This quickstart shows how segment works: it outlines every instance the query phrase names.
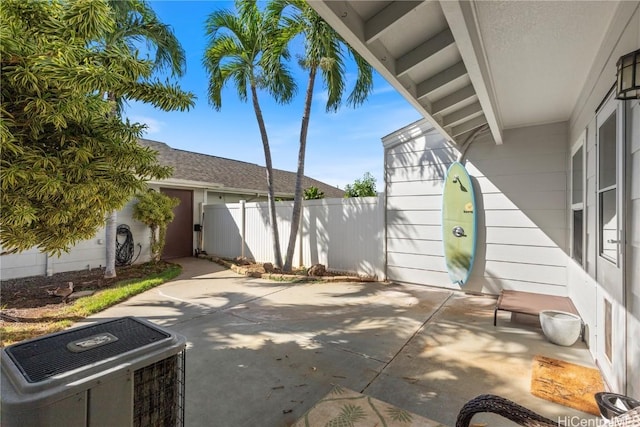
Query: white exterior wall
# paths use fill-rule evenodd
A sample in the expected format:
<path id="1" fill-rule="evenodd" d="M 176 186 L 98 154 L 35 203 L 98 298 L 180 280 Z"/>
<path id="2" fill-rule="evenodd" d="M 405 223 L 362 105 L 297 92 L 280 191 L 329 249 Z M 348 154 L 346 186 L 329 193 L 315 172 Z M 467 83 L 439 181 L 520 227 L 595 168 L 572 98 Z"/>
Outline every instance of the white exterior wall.
<path id="1" fill-rule="evenodd" d="M 207 191 L 207 199 L 206 204 L 223 204 L 238 203 L 242 200 L 249 202 L 261 202 L 267 200 L 267 196 L 255 196 L 243 195 L 227 193 L 211 191 Z"/>
<path id="2" fill-rule="evenodd" d="M 598 51 L 569 123 L 569 143 L 573 145 L 586 130 L 586 192 L 584 224 L 586 229 L 584 269 L 570 259 L 568 263 L 568 290 L 586 325 L 591 352 L 595 355 L 595 335 L 597 324 L 597 293 L 602 291 L 596 281 L 596 267 L 598 227 L 597 223 L 596 172 L 596 134 L 595 111 L 614 83 L 616 71 L 615 63 L 620 56 L 640 48 L 640 11 L 636 2 L 630 2 L 623 5 L 613 19 L 608 33 Z M 619 391 L 636 398 L 640 397 L 640 331 L 640 101 L 627 101 L 626 128 L 626 192 L 628 196 L 625 210 L 626 230 L 625 284 L 626 288 L 626 335 L 627 390 Z"/>
<path id="3" fill-rule="evenodd" d="M 631 143 L 629 147 L 629 167 L 630 203 L 628 211 L 629 218 L 627 222 L 628 226 L 627 283 L 627 360 L 629 380 L 627 393 L 636 398 L 640 399 L 640 338 L 640 288 L 640 101 L 635 101 L 632 106 L 630 116 L 631 126 Z"/>
<path id="4" fill-rule="evenodd" d="M 384 252 L 384 212 L 377 196 L 369 198 L 331 199 L 304 201 L 302 219 L 293 259 L 293 266 L 310 266 L 317 263 L 324 264 L 328 269 L 356 273 L 383 278 Z M 259 262 L 273 262 L 273 245 L 272 234 L 269 224 L 268 204 L 265 202 L 244 204 L 210 205 L 205 206 L 205 249 L 208 254 L 231 258 L 241 255 L 243 237 L 244 233 L 244 256 Z M 290 233 L 292 202 L 278 202 L 276 206 L 281 250 L 284 259 Z"/>
<path id="5" fill-rule="evenodd" d="M 58 257 L 54 255 L 48 256 L 35 248 L 18 254 L 4 255 L 0 257 L 1 280 L 41 275 L 51 275 L 56 273 L 105 267 L 106 262 L 105 229 L 101 228 L 92 239 L 80 241 L 70 249 L 69 253 L 63 253 Z M 130 201 L 117 215 L 117 225 L 124 224 L 129 225 L 134 239 L 134 258 L 136 263 L 146 262 L 150 260 L 150 236 L 148 227 L 132 218 L 132 208 L 135 201 Z M 138 246 L 139 242 L 142 246 L 141 250 Z"/>
<path id="6" fill-rule="evenodd" d="M 16 254 L 0 255 L 0 276 L 1 280 L 71 271 L 104 267 L 106 263 L 105 231 L 102 227 L 92 239 L 79 242 L 71 248 L 69 253 L 64 253 L 59 257 L 46 255 L 35 248 Z M 205 204 L 226 203 L 234 203 L 248 196 L 228 193 L 221 193 L 203 188 L 195 188 L 192 182 L 166 181 L 149 183 L 149 188 L 159 191 L 163 188 L 179 188 L 193 191 L 193 224 L 201 224 L 203 220 L 202 215 Z M 132 232 L 135 246 L 134 257 L 136 263 L 148 262 L 151 258 L 150 243 L 150 232 L 146 226 L 132 218 L 132 210 L 135 200 L 131 200 L 117 215 L 117 225 L 124 224 L 129 225 Z M 198 233 L 193 232 L 193 248 L 199 248 L 206 245 L 206 229 L 203 237 L 205 245 L 200 245 Z M 142 248 L 138 248 L 138 244 L 142 244 Z"/>
<path id="7" fill-rule="evenodd" d="M 464 289 L 495 294 L 504 289 L 510 289 L 567 296 L 566 281 L 567 223 L 565 218 L 566 206 L 566 122 L 504 131 L 504 145 L 497 145 L 487 138 L 480 138 L 473 142 L 466 154 L 466 166 L 473 180 L 479 212 L 477 250 L 472 276 Z M 446 170 L 459 154 L 436 131 L 425 129 L 426 123 L 382 139 L 385 145 L 387 205 L 387 272 L 389 280 L 452 288 L 459 288 L 450 282 L 444 259 L 441 224 L 442 185 Z"/>
<path id="8" fill-rule="evenodd" d="M 385 149 L 385 166 L 387 273 L 388 280 L 439 286 L 450 286 L 446 269 L 442 245 L 441 220 L 441 197 L 443 180 L 449 165 L 455 158 L 457 154 L 436 131 L 431 129 L 426 121 L 422 121 L 420 125 L 408 132 L 397 133 L 383 139 L 384 145 L 399 144 Z"/>
<path id="9" fill-rule="evenodd" d="M 41 275 L 45 275 L 47 266 L 47 255 L 40 252 L 36 247 L 23 252 L 15 254 L 6 254 L 0 256 L 0 279 L 2 280 Z"/>

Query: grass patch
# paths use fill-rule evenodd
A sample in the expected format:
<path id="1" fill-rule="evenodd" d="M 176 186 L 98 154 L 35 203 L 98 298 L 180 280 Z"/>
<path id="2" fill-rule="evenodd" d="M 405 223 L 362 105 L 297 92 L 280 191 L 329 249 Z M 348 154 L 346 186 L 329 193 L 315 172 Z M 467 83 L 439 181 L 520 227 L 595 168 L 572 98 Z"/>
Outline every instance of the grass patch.
<path id="1" fill-rule="evenodd" d="M 175 265 L 170 267 L 162 273 L 141 279 L 131 279 L 117 283 L 114 287 L 101 291 L 89 297 L 81 298 L 65 309 L 61 314 L 65 316 L 75 318 L 79 317 L 83 318 L 101 311 L 109 307 L 140 293 L 164 283 L 174 278 L 180 274 L 181 270 L 180 266 Z"/>
<path id="2" fill-rule="evenodd" d="M 65 319 L 63 320 L 54 320 L 45 322 L 25 323 L 10 323 L 3 327 L 0 327 L 0 332 L 2 335 L 2 345 L 5 346 L 25 340 L 63 330 L 69 327 L 73 324 L 73 320 Z"/>
<path id="3" fill-rule="evenodd" d="M 130 279 L 119 282 L 107 289 L 99 291 L 92 295 L 78 299 L 71 304 L 60 309 L 43 311 L 39 318 L 35 318 L 26 322 L 13 323 L 5 322 L 4 326 L 0 328 L 0 333 L 3 346 L 17 342 L 66 329 L 76 322 L 136 295 L 173 279 L 179 275 L 182 269 L 179 265 L 172 265 L 163 271 L 140 279 Z"/>

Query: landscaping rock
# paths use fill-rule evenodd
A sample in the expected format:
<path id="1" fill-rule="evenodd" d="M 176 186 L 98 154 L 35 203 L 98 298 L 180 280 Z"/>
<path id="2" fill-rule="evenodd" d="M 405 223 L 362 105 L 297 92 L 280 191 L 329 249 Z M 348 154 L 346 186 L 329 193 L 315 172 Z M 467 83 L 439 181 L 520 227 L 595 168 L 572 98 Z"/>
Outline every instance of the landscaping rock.
<path id="1" fill-rule="evenodd" d="M 233 262 L 237 265 L 248 265 L 253 263 L 248 259 L 249 258 L 239 256 L 235 258 Z"/>
<path id="2" fill-rule="evenodd" d="M 307 272 L 308 277 L 309 276 L 324 276 L 326 273 L 326 267 L 322 264 L 313 264 L 315 265 L 311 266 Z"/>
<path id="3" fill-rule="evenodd" d="M 87 290 L 85 291 L 78 291 L 74 292 L 68 296 L 68 299 L 71 300 L 78 299 L 84 297 L 93 295 L 96 292 L 92 290 Z"/>
<path id="4" fill-rule="evenodd" d="M 263 264 L 263 268 L 266 274 L 267 273 L 272 273 L 276 270 L 275 269 L 272 263 L 268 262 L 267 262 Z"/>

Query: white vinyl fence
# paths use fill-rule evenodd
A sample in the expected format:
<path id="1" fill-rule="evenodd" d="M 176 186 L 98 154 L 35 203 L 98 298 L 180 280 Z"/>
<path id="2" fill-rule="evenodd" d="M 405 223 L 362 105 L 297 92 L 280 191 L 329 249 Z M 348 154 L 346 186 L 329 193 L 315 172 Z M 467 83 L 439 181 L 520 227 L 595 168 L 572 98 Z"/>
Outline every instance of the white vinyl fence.
<path id="1" fill-rule="evenodd" d="M 376 197 L 361 198 L 330 199 L 303 201 L 302 221 L 299 232 L 292 266 L 310 266 L 317 263 L 324 264 L 329 270 L 350 272 L 384 279 L 384 208 L 382 198 Z M 241 202 L 236 204 L 208 205 L 204 206 L 204 249 L 208 254 L 229 258 L 245 256 L 258 262 L 273 262 L 272 232 L 269 223 L 268 205 L 266 202 L 250 203 Z M 293 202 L 277 202 L 276 206 L 281 252 L 284 260 L 289 238 Z"/>

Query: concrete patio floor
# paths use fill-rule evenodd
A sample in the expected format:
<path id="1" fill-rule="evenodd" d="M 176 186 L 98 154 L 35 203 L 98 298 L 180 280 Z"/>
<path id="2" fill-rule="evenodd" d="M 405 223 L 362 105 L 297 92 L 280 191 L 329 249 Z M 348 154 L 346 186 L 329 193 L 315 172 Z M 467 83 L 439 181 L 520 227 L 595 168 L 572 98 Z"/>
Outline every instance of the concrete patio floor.
<path id="1" fill-rule="evenodd" d="M 206 260 L 187 258 L 176 261 L 185 269 L 180 277 L 89 318 L 88 322 L 123 316 L 139 316 L 186 336 L 188 341 L 186 379 L 186 426 L 290 426 L 337 384 L 453 427 L 459 408 L 468 400 L 480 394 L 490 393 L 504 396 L 552 419 L 571 417 L 575 420 L 595 417 L 534 397 L 529 391 L 532 358 L 538 354 L 592 367 L 593 362 L 584 343 L 580 342 L 571 347 L 560 347 L 547 342 L 539 328 L 510 322 L 508 313 L 500 313 L 497 328 L 492 325 L 495 298 L 418 286 L 376 283 L 316 283 L 296 284 L 245 278 Z M 505 419 L 479 416 L 473 422 L 488 422 L 493 426 L 507 426 Z"/>

